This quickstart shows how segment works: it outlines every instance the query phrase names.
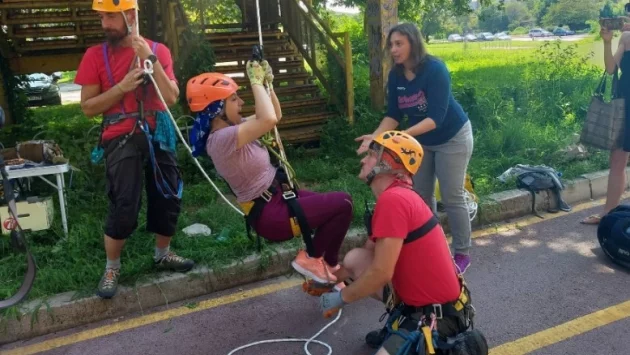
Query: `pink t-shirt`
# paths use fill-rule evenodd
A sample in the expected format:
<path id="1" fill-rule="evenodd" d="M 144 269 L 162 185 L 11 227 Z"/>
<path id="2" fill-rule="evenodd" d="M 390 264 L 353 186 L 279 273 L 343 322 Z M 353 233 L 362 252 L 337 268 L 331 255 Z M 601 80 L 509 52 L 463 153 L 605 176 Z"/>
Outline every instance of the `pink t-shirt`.
<path id="1" fill-rule="evenodd" d="M 220 129 L 210 134 L 206 143 L 206 151 L 211 158 L 217 171 L 228 183 L 236 195 L 238 202 L 244 202 L 252 200 L 260 196 L 265 189 L 269 188 L 275 176 L 276 170 L 271 164 L 269 154 L 265 148 L 255 141 L 248 144 L 237 150 L 237 144 L 238 126 L 232 126 Z"/>

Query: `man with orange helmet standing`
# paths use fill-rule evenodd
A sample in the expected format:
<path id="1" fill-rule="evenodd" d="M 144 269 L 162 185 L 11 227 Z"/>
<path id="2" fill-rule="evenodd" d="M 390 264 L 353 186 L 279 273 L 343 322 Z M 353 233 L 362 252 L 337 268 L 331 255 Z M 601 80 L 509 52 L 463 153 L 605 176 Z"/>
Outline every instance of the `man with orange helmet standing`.
<path id="1" fill-rule="evenodd" d="M 443 345 L 447 337 L 453 337 L 467 330 L 473 318 L 469 292 L 456 268 L 444 233 L 436 217 L 420 196 L 412 187 L 412 177 L 420 167 L 423 157 L 423 148 L 414 137 L 399 131 L 386 131 L 377 136 L 370 145 L 367 155 L 361 161 L 362 166 L 359 177 L 369 185 L 376 199 L 374 211 L 366 210 L 365 222 L 369 238 L 364 247 L 351 250 L 345 256 L 343 264 L 349 274 L 337 277 L 342 280 L 348 278 L 355 281 L 339 292 L 323 294 L 320 299 L 321 310 L 327 315 L 349 303 L 371 296 L 384 303 L 391 316 L 384 330 L 371 332 L 366 338 L 368 345 L 380 349 L 377 355 L 397 354 L 400 349 L 413 349 L 405 354 L 417 354 L 416 349 L 426 345 L 417 343 L 422 337 L 433 347 L 432 337 L 436 337 L 436 343 Z"/>
<path id="2" fill-rule="evenodd" d="M 162 44 L 143 38 L 132 30 L 137 23 L 137 0 L 94 0 L 92 8 L 98 12 L 106 38 L 106 42 L 88 48 L 78 68 L 75 83 L 81 85 L 81 108 L 88 118 L 103 114 L 103 120 L 100 144 L 105 159 L 107 194 L 109 198 L 109 212 L 105 225 L 104 241 L 107 259 L 105 271 L 98 286 L 97 294 L 103 298 L 110 298 L 115 295 L 121 268 L 120 256 L 125 241 L 137 227 L 137 220 L 141 204 L 143 178 L 146 184 L 147 204 L 147 219 L 146 230 L 156 234 L 154 261 L 157 267 L 177 271 L 189 271 L 194 265 L 194 261 L 179 256 L 170 251 L 170 241 L 175 232 L 180 210 L 182 184 L 175 153 L 174 140 L 160 140 L 164 135 L 174 137 L 172 125 L 164 124 L 165 107 L 152 84 L 138 64 L 149 60 L 153 66 L 153 76 L 166 104 L 173 105 L 177 100 L 179 91 L 173 70 L 173 63 L 169 49 Z"/>

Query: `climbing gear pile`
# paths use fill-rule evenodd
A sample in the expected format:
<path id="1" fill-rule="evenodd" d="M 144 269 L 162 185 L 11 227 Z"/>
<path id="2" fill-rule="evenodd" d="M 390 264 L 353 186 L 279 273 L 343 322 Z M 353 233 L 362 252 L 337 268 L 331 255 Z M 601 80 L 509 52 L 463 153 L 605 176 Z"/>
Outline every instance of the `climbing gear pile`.
<path id="1" fill-rule="evenodd" d="M 470 222 L 474 220 L 477 214 L 478 210 L 478 198 L 474 191 L 474 183 L 472 179 L 469 174 L 466 173 L 464 183 L 464 197 L 466 205 L 468 210 Z M 446 210 L 441 200 L 441 194 L 439 180 L 436 180 L 436 185 L 434 190 L 434 194 L 436 199 L 437 205 L 437 210 L 442 212 Z"/>

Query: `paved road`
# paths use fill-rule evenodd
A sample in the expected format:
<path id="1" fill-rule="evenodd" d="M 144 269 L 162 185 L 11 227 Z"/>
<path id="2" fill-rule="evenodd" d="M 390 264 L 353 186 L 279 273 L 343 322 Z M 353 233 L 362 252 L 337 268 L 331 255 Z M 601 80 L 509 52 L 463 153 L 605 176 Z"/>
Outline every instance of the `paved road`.
<path id="1" fill-rule="evenodd" d="M 548 216 L 544 221 L 533 218 L 520 222 L 518 227 L 505 232 L 493 233 L 497 230 L 477 232 L 474 239 L 473 263 L 466 275 L 477 311 L 476 326 L 485 333 L 492 348 L 491 354 L 627 354 L 630 344 L 627 330 L 630 326 L 630 302 L 625 303 L 630 297 L 629 275 L 610 263 L 601 252 L 596 240 L 596 227 L 580 225 L 577 221 L 600 208 L 577 208 L 575 213 Z M 231 290 L 168 307 L 191 313 L 152 323 L 143 323 L 147 318 L 140 315 L 109 321 L 1 347 L 0 352 L 15 349 L 11 354 L 30 354 L 28 346 L 35 346 L 46 355 L 169 354 L 228 354 L 230 350 L 250 342 L 274 338 L 311 337 L 328 322 L 319 315 L 317 299 L 302 293 L 297 280 L 280 278 L 247 286 L 244 290 Z M 375 353 L 363 344 L 365 332 L 378 327 L 383 308 L 374 300 L 365 300 L 346 307 L 339 321 L 324 332 L 319 339 L 331 344 L 334 354 L 368 355 Z M 241 351 L 236 354 L 303 354 L 302 343 L 268 344 Z M 326 350 L 314 344 L 310 347 L 312 354 L 327 354 Z M 151 317 L 159 316 L 167 308 L 154 309 Z M 111 334 L 113 327 L 132 328 Z M 267 294 L 252 297 L 257 290 Z M 593 313 L 611 307 L 610 311 Z"/>
<path id="2" fill-rule="evenodd" d="M 61 94 L 62 100 L 62 104 L 75 103 L 80 102 L 80 94 L 81 86 L 76 84 L 68 83 L 60 83 L 59 86 Z"/>
<path id="3" fill-rule="evenodd" d="M 581 40 L 590 36 L 591 35 L 585 34 L 576 34 L 578 35 L 562 36 L 537 37 L 533 41 L 554 41 L 559 39 L 563 41 L 571 42 Z M 521 41 L 532 41 L 532 38 L 527 35 L 522 35 L 520 36 L 512 36 L 512 40 Z"/>

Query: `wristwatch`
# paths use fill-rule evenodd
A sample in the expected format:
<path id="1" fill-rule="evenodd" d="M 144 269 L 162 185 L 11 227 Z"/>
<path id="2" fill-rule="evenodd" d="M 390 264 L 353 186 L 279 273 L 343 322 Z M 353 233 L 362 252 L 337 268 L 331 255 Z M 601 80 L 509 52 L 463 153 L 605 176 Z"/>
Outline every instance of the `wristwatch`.
<path id="1" fill-rule="evenodd" d="M 152 54 L 146 58 L 152 62 L 152 64 L 155 64 L 157 62 L 158 58 L 157 59 L 156 55 Z"/>

